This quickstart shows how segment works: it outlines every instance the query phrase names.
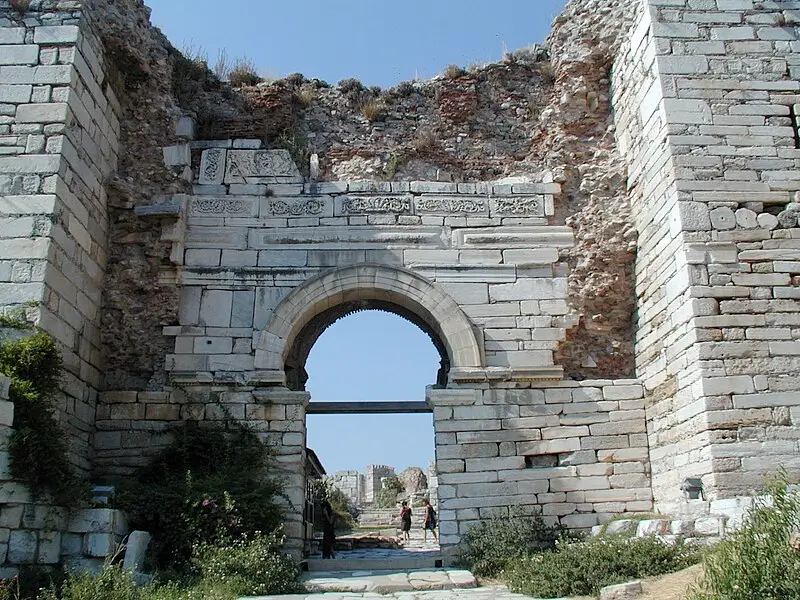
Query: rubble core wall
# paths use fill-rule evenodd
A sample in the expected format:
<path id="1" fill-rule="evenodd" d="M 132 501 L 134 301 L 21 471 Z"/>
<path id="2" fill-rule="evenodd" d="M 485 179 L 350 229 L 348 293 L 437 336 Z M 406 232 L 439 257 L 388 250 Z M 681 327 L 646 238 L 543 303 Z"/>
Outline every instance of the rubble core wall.
<path id="1" fill-rule="evenodd" d="M 718 0 L 715 11 L 695 9 L 691 2 L 648 0 L 642 18 L 615 65 L 614 82 L 618 144 L 628 161 L 639 239 L 636 279 L 639 302 L 637 330 L 637 374 L 645 382 L 654 492 L 657 502 L 674 502 L 682 497 L 681 484 L 686 477 L 701 477 L 709 499 L 753 494 L 781 464 L 796 473 L 799 463 L 796 441 L 800 425 L 798 363 L 798 272 L 792 258 L 800 236 L 795 211 L 800 179 L 796 113 L 798 94 L 798 27 L 794 3 L 766 7 L 748 0 Z"/>
<path id="2" fill-rule="evenodd" d="M 101 328 L 100 311 L 107 254 L 108 224 L 105 181 L 116 170 L 119 148 L 120 110 L 118 101 L 108 82 L 109 73 L 101 41 L 86 21 L 81 2 L 48 0 L 23 13 L 6 2 L 1 4 L 0 97 L 1 106 L 0 129 L 0 310 L 9 316 L 23 314 L 59 341 L 65 368 L 59 415 L 70 436 L 71 461 L 85 474 L 91 469 L 91 438 L 97 393 L 102 383 Z"/>

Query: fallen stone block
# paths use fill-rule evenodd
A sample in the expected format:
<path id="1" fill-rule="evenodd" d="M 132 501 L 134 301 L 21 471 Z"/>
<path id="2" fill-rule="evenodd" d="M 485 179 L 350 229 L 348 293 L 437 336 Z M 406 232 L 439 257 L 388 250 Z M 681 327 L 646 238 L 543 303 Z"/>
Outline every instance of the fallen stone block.
<path id="1" fill-rule="evenodd" d="M 638 580 L 621 584 L 605 587 L 600 590 L 600 600 L 626 600 L 636 598 L 642 595 L 643 590 L 641 581 Z"/>

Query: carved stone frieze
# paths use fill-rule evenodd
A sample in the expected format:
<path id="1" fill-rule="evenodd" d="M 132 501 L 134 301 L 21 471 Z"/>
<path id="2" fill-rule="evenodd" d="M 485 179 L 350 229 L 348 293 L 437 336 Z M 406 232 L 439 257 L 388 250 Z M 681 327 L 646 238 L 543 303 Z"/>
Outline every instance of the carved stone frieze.
<path id="1" fill-rule="evenodd" d="M 202 151 L 199 179 L 198 183 L 201 185 L 215 185 L 222 184 L 225 175 L 227 150 L 219 148 L 213 148 Z"/>
<path id="2" fill-rule="evenodd" d="M 496 198 L 491 199 L 490 206 L 491 216 L 522 217 L 545 217 L 545 206 L 544 197 L 540 195 L 535 196 Z"/>
<path id="3" fill-rule="evenodd" d="M 228 150 L 227 155 L 224 183 L 254 183 L 253 179 L 267 178 L 279 182 L 297 181 L 302 179 L 298 169 L 287 150 Z"/>
<path id="4" fill-rule="evenodd" d="M 245 217 L 256 216 L 258 211 L 258 207 L 255 200 L 246 198 L 236 197 L 195 197 L 190 200 L 189 209 L 190 215 L 197 217 Z"/>
<path id="5" fill-rule="evenodd" d="M 475 216 L 488 215 L 488 211 L 487 200 L 482 198 L 427 196 L 423 195 L 415 198 L 414 205 L 416 214 L 470 215 Z"/>
<path id="6" fill-rule="evenodd" d="M 362 197 L 343 197 L 338 199 L 339 205 L 339 213 L 343 215 L 356 214 L 407 214 L 411 213 L 412 207 L 412 201 L 410 196 L 378 196 Z"/>
<path id="7" fill-rule="evenodd" d="M 309 198 L 311 199 L 294 200 L 280 199 L 276 200 L 272 200 L 269 204 L 271 214 L 277 216 L 318 216 L 322 214 L 325 208 L 325 200 L 321 198 Z"/>

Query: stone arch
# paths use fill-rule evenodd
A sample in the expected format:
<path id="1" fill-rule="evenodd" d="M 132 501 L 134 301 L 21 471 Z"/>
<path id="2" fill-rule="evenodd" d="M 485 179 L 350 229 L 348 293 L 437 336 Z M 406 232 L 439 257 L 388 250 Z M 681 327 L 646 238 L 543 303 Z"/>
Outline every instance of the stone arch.
<path id="1" fill-rule="evenodd" d="M 326 327 L 339 318 L 356 311 L 373 308 L 392 312 L 411 321 L 426 332 L 442 355 L 443 365 L 459 370 L 474 370 L 483 368 L 482 348 L 472 324 L 455 301 L 424 278 L 408 270 L 366 264 L 332 269 L 306 282 L 297 288 L 279 304 L 261 335 L 256 351 L 256 368 L 271 372 L 285 384 L 289 383 L 286 378 L 285 370 L 290 354 L 295 353 L 294 359 L 304 362 L 313 343 Z M 305 331 L 310 337 L 311 345 L 307 342 L 298 347 L 295 342 Z"/>

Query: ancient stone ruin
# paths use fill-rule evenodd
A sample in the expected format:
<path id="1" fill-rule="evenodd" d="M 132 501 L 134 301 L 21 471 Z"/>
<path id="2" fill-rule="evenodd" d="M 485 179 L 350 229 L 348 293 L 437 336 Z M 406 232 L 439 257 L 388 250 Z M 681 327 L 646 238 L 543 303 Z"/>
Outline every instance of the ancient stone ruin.
<path id="1" fill-rule="evenodd" d="M 287 530 L 291 550 L 302 548 L 306 415 L 314 406 L 305 390 L 305 362 L 316 339 L 332 322 L 357 310 L 378 309 L 401 315 L 428 333 L 441 355 L 440 375 L 425 392 L 425 405 L 434 422 L 441 542 L 446 553 L 473 523 L 520 505 L 573 528 L 588 529 L 626 512 L 677 511 L 686 503 L 735 502 L 760 490 L 766 478 L 782 466 L 796 480 L 800 471 L 800 65 L 800 4 L 795 0 L 571 0 L 545 46 L 508 54 L 502 62 L 377 92 L 349 79 L 335 87 L 297 75 L 264 85 L 233 90 L 181 55 L 152 27 L 141 0 L 39 0 L 29 4 L 0 0 L 0 304 L 7 313 L 21 309 L 61 343 L 67 369 L 59 418 L 72 435 L 72 463 L 97 482 L 127 476 L 167 442 L 161 432 L 182 421 L 242 420 L 275 444 L 288 485 Z M 34 561 L 47 539 L 31 520 L 2 521 L 2 528 L 32 532 Z M 22 501 L 8 482 L 0 488 L 0 517 Z"/>

